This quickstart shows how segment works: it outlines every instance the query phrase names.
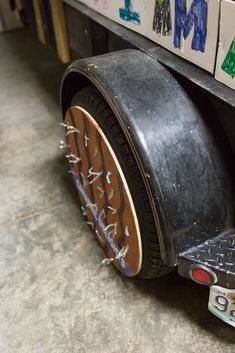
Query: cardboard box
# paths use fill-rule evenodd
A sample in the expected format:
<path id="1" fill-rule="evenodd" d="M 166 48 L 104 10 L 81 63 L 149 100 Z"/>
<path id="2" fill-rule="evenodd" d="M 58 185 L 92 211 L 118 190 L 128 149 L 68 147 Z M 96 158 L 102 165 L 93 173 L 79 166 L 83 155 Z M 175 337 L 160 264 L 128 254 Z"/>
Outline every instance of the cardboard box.
<path id="1" fill-rule="evenodd" d="M 61 0 L 50 0 L 50 4 L 52 16 L 54 33 L 55 37 L 57 52 L 58 56 L 63 63 L 68 63 L 70 60 L 70 56 L 68 43 L 67 32 L 65 21 L 64 12 L 62 2 Z"/>
<path id="2" fill-rule="evenodd" d="M 54 47 L 57 51 L 58 56 L 63 63 L 68 63 L 70 60 L 70 56 L 68 44 L 67 33 L 63 7 L 62 0 L 52 0 L 48 1 L 38 0 L 33 0 L 34 14 L 35 14 L 37 31 L 39 40 L 43 43 L 54 49 Z"/>
<path id="3" fill-rule="evenodd" d="M 39 40 L 42 42 L 40 43 L 46 44 L 46 40 L 45 31 L 42 14 L 40 6 L 40 1 L 38 0 L 33 0 L 34 13 L 35 15 L 37 31 Z"/>
<path id="4" fill-rule="evenodd" d="M 219 24 L 219 20 L 220 0 L 123 0 L 79 0 L 83 3 L 109 18 L 139 33 L 175 53 L 212 73 L 214 73 L 217 45 L 217 40 Z"/>
<path id="5" fill-rule="evenodd" d="M 220 26 L 219 43 L 217 59 L 215 78 L 219 81 L 225 84 L 234 89 L 235 89 L 235 2 L 230 0 L 222 0 L 221 7 L 221 17 Z"/>

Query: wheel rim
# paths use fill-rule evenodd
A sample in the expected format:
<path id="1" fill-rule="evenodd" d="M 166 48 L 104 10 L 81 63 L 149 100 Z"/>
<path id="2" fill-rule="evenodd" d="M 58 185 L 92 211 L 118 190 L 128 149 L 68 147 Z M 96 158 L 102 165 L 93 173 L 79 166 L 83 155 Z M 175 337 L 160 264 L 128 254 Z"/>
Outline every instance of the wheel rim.
<path id="1" fill-rule="evenodd" d="M 110 144 L 101 128 L 93 117 L 84 109 L 78 106 L 73 106 L 67 111 L 64 123 L 66 131 L 65 132 L 66 143 L 68 150 L 67 157 L 69 161 L 72 175 L 81 201 L 83 214 L 87 217 L 88 223 L 96 233 L 97 238 L 107 257 L 104 262 L 111 263 L 119 270 L 127 276 L 134 276 L 138 274 L 140 270 L 142 262 L 142 250 L 140 232 L 138 220 L 133 201 L 128 185 L 118 160 Z"/>

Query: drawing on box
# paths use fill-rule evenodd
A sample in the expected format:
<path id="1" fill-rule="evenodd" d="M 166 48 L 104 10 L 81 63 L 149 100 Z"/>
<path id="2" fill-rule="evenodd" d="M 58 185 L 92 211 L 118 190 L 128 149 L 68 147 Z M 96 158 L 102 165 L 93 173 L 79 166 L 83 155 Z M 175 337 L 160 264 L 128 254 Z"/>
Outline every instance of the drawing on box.
<path id="1" fill-rule="evenodd" d="M 156 33 L 161 34 L 164 36 L 172 34 L 171 33 L 172 28 L 171 11 L 170 4 L 170 0 L 156 0 L 154 14 L 153 25 L 153 29 Z"/>
<path id="2" fill-rule="evenodd" d="M 108 7 L 108 0 L 94 0 L 95 5 L 100 5 L 103 9 L 107 9 Z"/>
<path id="3" fill-rule="evenodd" d="M 140 18 L 140 14 L 137 12 L 133 11 L 132 4 L 132 0 L 125 0 L 125 7 L 119 9 L 119 14 L 120 18 L 121 18 L 126 21 L 132 22 L 135 24 L 140 24 L 141 22 Z"/>
<path id="4" fill-rule="evenodd" d="M 186 0 L 175 0 L 175 23 L 174 44 L 175 48 L 181 48 L 181 41 L 182 33 L 185 40 L 186 40 L 194 26 L 194 31 L 191 48 L 197 51 L 205 52 L 205 48 L 207 35 L 208 9 L 208 5 L 207 0 L 193 0 L 190 8 L 187 14 L 187 9 Z"/>
<path id="5" fill-rule="evenodd" d="M 221 69 L 233 78 L 235 77 L 235 38 L 234 38 L 231 44 L 225 59 L 221 67 Z"/>

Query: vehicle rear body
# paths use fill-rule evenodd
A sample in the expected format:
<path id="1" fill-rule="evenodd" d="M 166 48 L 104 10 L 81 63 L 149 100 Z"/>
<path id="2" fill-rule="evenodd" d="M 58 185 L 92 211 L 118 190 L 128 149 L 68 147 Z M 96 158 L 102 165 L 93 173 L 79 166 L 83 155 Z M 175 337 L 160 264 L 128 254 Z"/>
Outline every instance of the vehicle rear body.
<path id="1" fill-rule="evenodd" d="M 124 45 L 131 47 L 139 41 L 139 46 L 142 50 L 123 50 L 74 62 L 67 70 L 62 81 L 61 96 L 62 109 L 64 118 L 75 94 L 89 85 L 93 85 L 98 90 L 113 112 L 132 150 L 146 188 L 155 222 L 160 246 L 162 261 L 170 268 L 177 268 L 179 275 L 211 287 L 209 306 L 211 311 L 225 321 L 235 326 L 235 307 L 234 303 L 235 287 L 234 177 L 235 135 L 234 113 L 235 95 L 232 90 L 215 81 L 210 75 L 192 66 L 190 75 L 189 64 L 160 48 L 160 55 L 157 47 L 146 40 L 139 38 L 123 29 Z M 87 10 L 83 5 L 76 5 L 85 15 L 86 10 L 90 19 L 104 21 L 105 27 L 99 29 L 100 33 L 112 33 L 112 23 L 108 24 L 107 20 L 99 17 L 91 10 Z M 168 71 L 155 60 L 161 56 L 160 62 L 167 62 Z M 105 52 L 113 45 L 109 35 Z M 128 43 L 128 34 L 133 40 Z M 141 43 L 146 46 L 144 52 Z M 67 13 L 73 10 L 68 8 Z"/>

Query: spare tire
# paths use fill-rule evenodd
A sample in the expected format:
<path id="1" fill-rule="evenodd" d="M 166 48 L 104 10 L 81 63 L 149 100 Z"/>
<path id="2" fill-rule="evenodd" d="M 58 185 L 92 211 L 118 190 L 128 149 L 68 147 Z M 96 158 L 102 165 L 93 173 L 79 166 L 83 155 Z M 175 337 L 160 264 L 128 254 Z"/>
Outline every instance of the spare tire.
<path id="1" fill-rule="evenodd" d="M 112 111 L 98 90 L 92 86 L 88 86 L 76 94 L 73 98 L 64 120 L 66 142 L 68 149 L 67 157 L 70 163 L 71 170 L 79 195 L 83 212 L 96 235 L 99 242 L 106 254 L 105 263 L 111 263 L 126 276 L 137 276 L 143 278 L 151 278 L 161 276 L 172 270 L 163 263 L 161 258 L 158 237 L 149 200 L 142 177 L 128 142 Z"/>

